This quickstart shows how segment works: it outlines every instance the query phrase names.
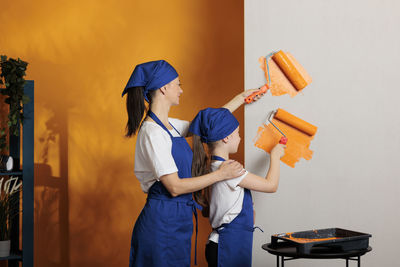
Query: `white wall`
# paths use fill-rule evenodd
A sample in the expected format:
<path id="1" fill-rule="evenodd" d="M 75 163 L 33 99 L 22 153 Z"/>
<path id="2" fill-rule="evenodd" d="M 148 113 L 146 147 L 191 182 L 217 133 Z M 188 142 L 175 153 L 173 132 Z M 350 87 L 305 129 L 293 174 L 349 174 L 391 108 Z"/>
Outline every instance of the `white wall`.
<path id="1" fill-rule="evenodd" d="M 373 234 L 370 243 L 374 250 L 361 258 L 362 266 L 400 266 L 397 245 L 400 239 L 400 140 L 400 0 L 347 0 L 323 1 L 319 0 L 299 1 L 246 0 L 245 5 L 245 88 L 254 88 L 263 84 L 265 79 L 262 71 L 259 67 L 258 58 L 274 50 L 290 51 L 312 76 L 314 82 L 293 99 L 288 96 L 272 97 L 270 93 L 258 102 L 247 106 L 245 110 L 245 165 L 248 170 L 260 175 L 266 175 L 267 161 L 265 152 L 255 147 L 253 141 L 258 127 L 266 117 L 270 110 L 280 107 L 319 127 L 310 147 L 315 153 L 310 161 L 302 159 L 293 169 L 281 163 L 281 178 L 278 192 L 274 194 L 253 193 L 256 212 L 256 222 L 265 232 L 255 231 L 253 253 L 253 266 L 276 266 L 276 257 L 261 249 L 261 245 L 270 241 L 270 235 L 276 233 L 334 227 L 339 227 Z M 285 263 L 288 266 L 345 266 L 344 260 L 298 260 Z"/>

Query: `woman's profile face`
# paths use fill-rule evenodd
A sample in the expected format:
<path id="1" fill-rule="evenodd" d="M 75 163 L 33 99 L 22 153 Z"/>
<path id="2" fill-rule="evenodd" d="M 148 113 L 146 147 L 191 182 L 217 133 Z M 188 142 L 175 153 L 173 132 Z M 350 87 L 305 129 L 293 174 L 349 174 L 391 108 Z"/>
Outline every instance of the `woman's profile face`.
<path id="1" fill-rule="evenodd" d="M 164 87 L 166 87 L 165 94 L 167 98 L 171 103 L 173 105 L 178 105 L 179 103 L 179 98 L 183 91 L 180 86 L 180 81 L 178 76 L 177 78 L 173 80 Z"/>

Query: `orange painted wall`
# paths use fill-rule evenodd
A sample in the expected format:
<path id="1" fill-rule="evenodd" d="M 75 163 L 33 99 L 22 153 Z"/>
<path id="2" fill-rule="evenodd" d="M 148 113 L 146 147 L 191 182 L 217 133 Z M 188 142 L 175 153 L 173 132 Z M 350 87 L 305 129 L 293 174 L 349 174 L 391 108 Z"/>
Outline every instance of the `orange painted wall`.
<path id="1" fill-rule="evenodd" d="M 179 71 L 184 90 L 180 105 L 171 110 L 170 116 L 188 120 L 192 119 L 198 110 L 209 106 L 216 107 L 223 105 L 233 96 L 244 89 L 244 47 L 243 0 L 205 1 L 171 0 L 144 1 L 86 0 L 54 1 L 46 0 L 32 1 L 22 0 L 8 1 L 2 0 L 0 7 L 0 53 L 29 62 L 27 78 L 35 81 L 35 266 L 127 266 L 132 226 L 145 202 L 145 197 L 133 173 L 135 139 L 123 138 L 126 119 L 125 104 L 120 95 L 135 65 L 148 60 L 166 59 Z M 208 222 L 203 218 L 200 223 L 199 250 L 199 266 L 205 266 L 204 246 L 209 230 Z M 234 113 L 243 125 L 243 107 Z M 243 145 L 235 158 L 243 162 Z"/>

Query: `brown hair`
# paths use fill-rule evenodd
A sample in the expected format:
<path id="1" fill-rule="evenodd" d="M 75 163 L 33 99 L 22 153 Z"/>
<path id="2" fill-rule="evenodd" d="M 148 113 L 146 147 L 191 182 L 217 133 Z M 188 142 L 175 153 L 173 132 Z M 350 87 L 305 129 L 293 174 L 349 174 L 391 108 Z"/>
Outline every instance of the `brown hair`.
<path id="1" fill-rule="evenodd" d="M 143 93 L 143 89 L 142 85 L 137 87 L 132 87 L 128 89 L 126 101 L 126 106 L 128 117 L 128 121 L 126 125 L 126 137 L 130 137 L 135 134 L 140 127 L 146 110 L 146 117 L 149 110 L 146 106 L 144 97 Z M 149 101 L 149 108 L 155 93 L 155 89 L 147 94 Z"/>
<path id="2" fill-rule="evenodd" d="M 192 177 L 201 176 L 207 174 L 211 172 L 211 166 L 210 168 L 211 159 L 209 151 L 215 146 L 215 143 L 207 143 L 207 152 L 204 145 L 201 141 L 201 139 L 198 135 L 193 135 L 193 150 L 192 173 Z M 209 212 L 210 190 L 210 186 L 203 189 L 195 192 L 194 193 L 194 197 L 195 201 L 203 207 L 202 214 L 205 217 L 209 217 Z"/>

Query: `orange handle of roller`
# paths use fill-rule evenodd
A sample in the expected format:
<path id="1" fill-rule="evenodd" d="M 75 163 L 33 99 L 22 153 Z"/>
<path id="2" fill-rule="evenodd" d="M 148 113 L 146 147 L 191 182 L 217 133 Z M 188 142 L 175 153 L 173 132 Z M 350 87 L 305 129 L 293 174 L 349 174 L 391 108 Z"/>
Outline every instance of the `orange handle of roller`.
<path id="1" fill-rule="evenodd" d="M 279 142 L 279 144 L 281 144 L 286 145 L 288 140 L 288 138 L 283 136 L 283 138 L 282 136 Z"/>
<path id="2" fill-rule="evenodd" d="M 245 102 L 248 104 L 253 102 L 255 97 L 260 95 L 266 93 L 269 88 L 267 84 L 266 84 L 263 86 L 257 91 L 253 93 L 247 97 L 245 98 Z"/>
<path id="3" fill-rule="evenodd" d="M 298 91 L 303 89 L 303 88 L 307 86 L 307 83 L 303 77 L 300 73 L 296 68 L 292 62 L 288 57 L 283 51 L 279 51 L 272 56 L 272 58 L 282 71 L 288 79 Z"/>
<path id="4" fill-rule="evenodd" d="M 278 108 L 277 112 L 275 114 L 274 118 L 298 130 L 310 136 L 316 135 L 315 134 L 317 130 L 317 127 L 297 117 L 282 109 Z"/>

